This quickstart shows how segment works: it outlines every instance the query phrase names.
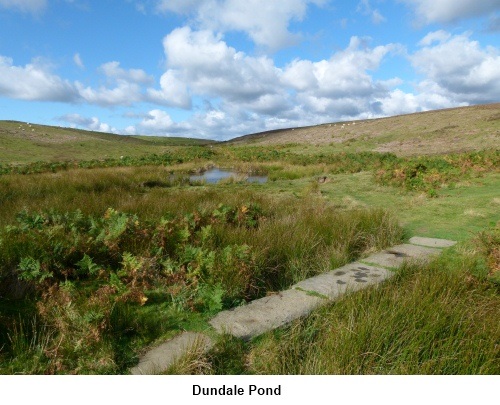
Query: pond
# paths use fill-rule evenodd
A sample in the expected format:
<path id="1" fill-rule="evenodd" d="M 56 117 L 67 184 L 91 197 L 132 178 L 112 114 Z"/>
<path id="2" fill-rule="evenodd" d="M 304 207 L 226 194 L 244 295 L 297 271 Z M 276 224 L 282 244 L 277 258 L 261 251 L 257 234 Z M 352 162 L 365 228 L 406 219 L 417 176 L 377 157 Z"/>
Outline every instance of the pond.
<path id="1" fill-rule="evenodd" d="M 221 180 L 230 178 L 234 178 L 236 180 L 243 180 L 250 183 L 259 183 L 261 184 L 267 182 L 267 176 L 250 176 L 227 169 L 212 168 L 200 174 L 192 175 L 189 176 L 190 181 L 205 181 L 206 183 L 213 184 L 217 183 Z"/>

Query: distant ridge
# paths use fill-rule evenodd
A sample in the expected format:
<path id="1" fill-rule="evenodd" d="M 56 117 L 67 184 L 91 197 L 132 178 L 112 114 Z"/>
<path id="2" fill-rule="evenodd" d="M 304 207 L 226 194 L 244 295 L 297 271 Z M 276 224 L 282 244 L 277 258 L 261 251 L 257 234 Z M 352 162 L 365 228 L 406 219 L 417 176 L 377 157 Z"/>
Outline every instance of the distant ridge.
<path id="1" fill-rule="evenodd" d="M 19 164 L 40 161 L 52 161 L 85 160 L 109 158 L 119 158 L 123 156 L 138 156 L 154 153 L 163 153 L 179 146 L 201 146 L 215 143 L 215 141 L 190 138 L 173 137 L 137 136 L 120 135 L 72 128 L 43 125 L 9 120 L 0 121 L 0 164 Z"/>
<path id="2" fill-rule="evenodd" d="M 498 149 L 500 144 L 500 103 L 427 111 L 381 118 L 329 123 L 304 127 L 279 129 L 251 134 L 235 138 L 225 143 L 232 145 L 268 145 L 299 144 L 316 145 L 353 144 L 353 151 L 368 150 L 384 152 L 392 152 L 403 155 L 426 154 L 449 152 L 457 152 L 490 148 Z"/>
<path id="3" fill-rule="evenodd" d="M 500 103 L 428 111 L 382 118 L 329 123 L 302 127 L 278 129 L 241 136 L 225 142 L 191 138 L 147 136 L 128 136 L 70 128 L 42 125 L 16 121 L 0 121 L 0 164 L 21 164 L 39 161 L 90 160 L 95 159 L 118 158 L 122 156 L 139 156 L 147 154 L 172 152 L 176 147 L 216 145 L 223 146 L 247 146 L 276 147 L 280 145 L 284 146 L 306 148 L 310 146 L 322 146 L 327 153 L 376 151 L 381 152 L 391 152 L 402 156 L 461 152 L 488 149 L 499 149 L 500 141 Z"/>

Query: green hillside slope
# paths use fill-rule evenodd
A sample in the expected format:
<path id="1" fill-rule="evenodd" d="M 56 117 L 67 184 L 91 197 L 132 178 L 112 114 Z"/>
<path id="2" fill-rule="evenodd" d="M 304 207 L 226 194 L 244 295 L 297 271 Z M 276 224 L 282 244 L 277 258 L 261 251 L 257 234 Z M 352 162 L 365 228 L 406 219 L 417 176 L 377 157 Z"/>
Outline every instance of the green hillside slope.
<path id="1" fill-rule="evenodd" d="M 0 121 L 0 163 L 8 163 L 19 164 L 42 161 L 89 160 L 99 158 L 118 158 L 123 155 L 130 156 L 137 156 L 150 153 L 163 153 L 175 146 L 186 146 L 207 144 L 214 141 L 186 138 L 134 136 L 126 136 L 68 128 L 23 123 L 15 121 Z"/>
<path id="2" fill-rule="evenodd" d="M 295 144 L 327 147 L 332 151 L 360 152 L 369 151 L 392 152 L 402 156 L 411 155 L 458 152 L 493 148 L 497 148 L 500 143 L 500 103 L 483 105 L 425 112 L 371 120 L 349 121 L 306 127 L 272 131 L 244 136 L 230 141 L 234 145 L 264 145 Z"/>

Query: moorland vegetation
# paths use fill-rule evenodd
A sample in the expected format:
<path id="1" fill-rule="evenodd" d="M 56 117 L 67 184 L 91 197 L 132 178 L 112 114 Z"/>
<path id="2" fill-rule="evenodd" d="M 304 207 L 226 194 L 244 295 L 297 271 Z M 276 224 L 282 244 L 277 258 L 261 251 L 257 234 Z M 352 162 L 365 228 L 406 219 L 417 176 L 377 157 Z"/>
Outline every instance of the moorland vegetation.
<path id="1" fill-rule="evenodd" d="M 208 353 L 192 351 L 166 373 L 244 374 L 499 374 L 500 370 L 500 195 L 500 149 L 486 146 L 500 132 L 499 110 L 486 106 L 480 115 L 471 107 L 469 122 L 463 109 L 456 109 L 461 124 L 444 132 L 464 141 L 462 151 L 407 155 L 396 150 L 376 151 L 378 147 L 359 123 L 359 138 L 351 133 L 346 141 L 326 144 L 283 142 L 283 132 L 278 133 L 274 145 L 268 135 L 231 143 L 181 144 L 152 139 L 146 146 L 160 148 L 128 154 L 114 144 L 107 150 L 99 143 L 100 155 L 80 154 L 78 143 L 93 142 L 74 129 L 64 133 L 66 159 L 35 160 L 1 151 L 0 173 L 0 374 L 126 374 L 144 350 L 185 330 L 211 332 L 207 321 L 217 312 L 284 289 L 297 282 L 418 235 L 453 239 L 460 242 L 429 264 L 405 265 L 394 278 L 379 287 L 351 294 L 301 320 L 245 343 L 223 335 Z M 241 176 L 214 184 L 190 180 L 189 175 L 215 166 L 234 169 Z M 53 156 L 61 144 L 56 134 L 37 126 L 39 132 L 49 134 L 52 141 L 45 156 Z M 269 180 L 263 184 L 246 183 L 245 175 L 264 174 Z M 467 133 L 485 138 L 484 146 L 468 147 Z M 417 116 L 408 116 L 406 128 L 419 129 Z M 9 137 L 11 151 L 18 147 L 18 135 Z M 5 139 L 18 123 L 3 132 Z M 392 130 L 390 145 L 400 127 Z"/>

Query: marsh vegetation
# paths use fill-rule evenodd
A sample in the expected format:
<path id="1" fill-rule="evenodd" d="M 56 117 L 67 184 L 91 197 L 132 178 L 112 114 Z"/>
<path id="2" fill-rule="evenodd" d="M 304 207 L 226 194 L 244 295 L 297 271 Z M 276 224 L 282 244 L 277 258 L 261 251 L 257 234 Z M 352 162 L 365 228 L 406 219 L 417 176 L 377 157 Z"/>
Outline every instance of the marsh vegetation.
<path id="1" fill-rule="evenodd" d="M 146 348 L 186 330 L 209 331 L 207 320 L 219 311 L 280 290 L 303 279 L 324 272 L 415 235 L 455 239 L 461 242 L 429 265 L 405 266 L 396 277 L 382 286 L 353 294 L 303 319 L 245 344 L 224 335 L 209 353 L 192 353 L 167 372 L 177 373 L 244 374 L 498 374 L 500 370 L 500 255 L 499 217 L 500 151 L 493 149 L 427 156 L 405 156 L 368 150 L 347 151 L 286 143 L 270 145 L 161 145 L 161 152 L 92 159 L 4 161 L 0 166 L 0 372 L 6 374 L 88 373 L 126 373 Z M 245 175 L 213 184 L 190 176 L 214 167 L 227 168 Z M 266 176 L 267 182 L 250 183 L 245 180 L 251 175 Z"/>

